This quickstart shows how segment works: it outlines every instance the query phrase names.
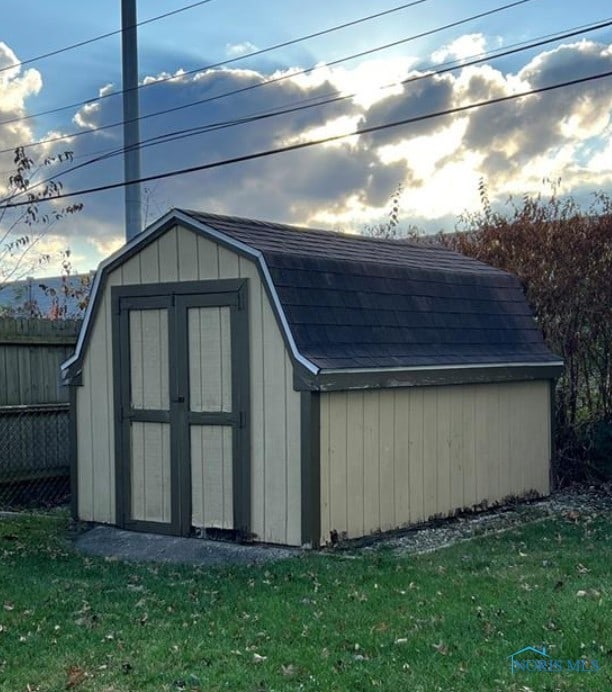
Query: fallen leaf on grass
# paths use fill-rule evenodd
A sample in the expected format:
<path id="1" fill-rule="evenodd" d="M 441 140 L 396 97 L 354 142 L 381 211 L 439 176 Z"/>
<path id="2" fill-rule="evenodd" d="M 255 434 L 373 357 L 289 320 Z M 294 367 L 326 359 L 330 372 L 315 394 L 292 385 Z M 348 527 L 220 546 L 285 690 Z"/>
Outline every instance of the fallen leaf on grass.
<path id="1" fill-rule="evenodd" d="M 440 642 L 440 643 L 432 645 L 435 650 L 439 653 L 443 655 L 447 655 L 448 653 L 448 649 L 447 645 L 442 642 Z"/>
<path id="2" fill-rule="evenodd" d="M 297 668 L 292 664 L 290 664 L 286 666 L 285 665 L 281 665 L 281 670 L 283 675 L 287 677 L 293 677 L 297 672 Z"/>
<path id="3" fill-rule="evenodd" d="M 84 682 L 87 677 L 87 672 L 83 669 L 78 666 L 71 666 L 67 669 L 67 673 L 68 679 L 66 685 L 66 689 L 72 689 Z"/>
<path id="4" fill-rule="evenodd" d="M 14 610 L 14 606 L 13 604 L 9 602 L 5 602 L 3 608 L 4 606 L 4 610 L 9 611 L 9 612 Z"/>
<path id="5" fill-rule="evenodd" d="M 406 638 L 397 638 L 394 642 L 395 645 L 399 645 L 407 643 L 408 639 Z"/>
<path id="6" fill-rule="evenodd" d="M 386 622 L 382 622 L 373 626 L 370 630 L 370 632 L 383 632 L 387 630 L 389 626 Z"/>
<path id="7" fill-rule="evenodd" d="M 267 660 L 267 656 L 263 656 L 258 654 L 259 653 L 254 653 L 253 656 L 253 662 L 256 663 L 261 663 Z"/>

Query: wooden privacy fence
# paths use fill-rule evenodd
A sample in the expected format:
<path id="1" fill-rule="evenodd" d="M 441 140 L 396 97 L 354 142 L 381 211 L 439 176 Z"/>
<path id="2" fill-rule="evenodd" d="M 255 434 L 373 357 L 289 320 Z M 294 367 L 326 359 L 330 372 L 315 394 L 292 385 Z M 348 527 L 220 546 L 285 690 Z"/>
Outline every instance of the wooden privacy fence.
<path id="1" fill-rule="evenodd" d="M 59 385 L 59 365 L 73 352 L 81 321 L 0 318 L 0 510 L 26 506 L 55 504 L 66 500 L 69 492 L 70 415 L 67 390 Z"/>

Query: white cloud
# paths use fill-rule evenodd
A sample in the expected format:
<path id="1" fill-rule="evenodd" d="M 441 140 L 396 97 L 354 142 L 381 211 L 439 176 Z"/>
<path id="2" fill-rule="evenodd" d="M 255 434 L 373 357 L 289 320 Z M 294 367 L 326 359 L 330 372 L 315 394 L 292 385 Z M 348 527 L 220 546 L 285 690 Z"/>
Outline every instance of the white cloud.
<path id="1" fill-rule="evenodd" d="M 297 74 L 291 79 L 302 88 L 311 88 L 327 82 L 335 87 L 341 94 L 350 96 L 356 105 L 364 109 L 368 108 L 377 102 L 395 94 L 401 93 L 403 89 L 401 82 L 408 77 L 417 60 L 411 57 L 383 59 L 376 58 L 360 63 L 352 69 L 341 66 L 330 67 L 323 63 L 305 74 Z M 299 70 L 289 70 L 282 72 L 277 72 L 274 76 L 289 75 Z"/>
<path id="2" fill-rule="evenodd" d="M 34 69 L 23 70 L 21 66 L 17 65 L 0 72 L 0 120 L 4 123 L 0 128 L 0 149 L 10 149 L 30 141 L 33 137 L 30 121 L 18 120 L 26 114 L 26 104 L 28 98 L 39 93 L 42 87 L 42 79 L 40 73 Z M 4 43 L 0 42 L 0 67 L 6 67 L 20 62 L 14 52 Z M 12 154 L 6 157 L 0 155 L 0 169 L 4 170 L 12 160 Z"/>
<path id="3" fill-rule="evenodd" d="M 605 144 L 597 152 L 593 154 L 589 161 L 588 168 L 597 172 L 608 172 L 609 175 L 612 171 L 612 125 L 604 131 L 602 139 Z"/>
<path id="4" fill-rule="evenodd" d="M 226 44 L 225 49 L 227 57 L 231 58 L 243 56 L 257 51 L 258 47 L 254 44 L 249 41 L 245 41 L 240 43 L 232 44 Z"/>
<path id="5" fill-rule="evenodd" d="M 463 35 L 432 53 L 432 58 L 433 62 L 438 64 L 451 60 L 465 60 L 472 57 L 477 56 L 485 52 L 487 47 L 487 39 L 482 33 L 473 33 L 471 34 Z"/>
<path id="6" fill-rule="evenodd" d="M 478 207 L 478 179 L 486 176 L 492 197 L 540 191 L 542 178 L 562 178 L 564 191 L 598 187 L 612 180 L 611 122 L 612 99 L 606 79 L 588 84 L 392 128 L 323 146 L 158 181 L 147 199 L 151 211 L 179 206 L 298 223 L 315 223 L 344 228 L 372 223 L 387 213 L 389 197 L 400 182 L 404 184 L 401 210 L 408 223 L 426 226 L 451 221 L 465 210 Z M 299 66 L 272 73 L 230 68 L 208 70 L 195 74 L 159 72 L 143 80 L 156 86 L 141 91 L 141 112 L 148 113 L 200 101 L 199 105 L 141 121 L 142 138 L 216 123 L 222 125 L 203 135 L 143 149 L 143 174 L 148 175 L 272 149 L 287 144 L 419 116 L 609 69 L 612 64 L 612 47 L 591 42 L 581 42 L 542 53 L 509 73 L 486 64 L 464 68 L 460 72 L 431 77 L 415 70 L 413 58 L 368 60 L 355 67 L 322 65 L 308 74 L 299 75 Z M 123 237 L 122 190 L 86 197 L 84 213 L 61 222 L 61 231 L 89 267 L 121 244 Z M 122 179 L 122 161 L 117 157 L 80 170 L 78 175 L 65 179 L 66 189 L 103 185 Z M 74 118 L 79 127 L 87 129 L 122 120 L 120 98 L 100 100 L 81 108 Z M 77 138 L 69 144 L 77 156 L 122 143 L 120 127 Z M 237 119 L 345 95 L 355 95 L 331 104 L 233 126 Z M 464 57 L 485 48 L 487 42 L 478 33 L 446 45 L 445 56 Z M 18 113 L 26 111 L 26 101 L 36 82 L 22 83 Z M 231 98 L 215 98 L 225 92 L 235 92 Z M 105 85 L 99 93 L 111 93 L 112 85 Z M 9 83 L 25 76 L 17 71 Z M 401 85 L 408 76 L 419 79 Z"/>

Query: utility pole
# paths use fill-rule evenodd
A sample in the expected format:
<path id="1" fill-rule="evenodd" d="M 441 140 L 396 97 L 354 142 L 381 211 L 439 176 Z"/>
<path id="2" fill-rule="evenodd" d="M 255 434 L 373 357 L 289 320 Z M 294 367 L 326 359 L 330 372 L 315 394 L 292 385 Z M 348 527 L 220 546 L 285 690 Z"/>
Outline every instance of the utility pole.
<path id="1" fill-rule="evenodd" d="M 126 239 L 129 243 L 142 229 L 140 183 L 131 182 L 141 178 L 139 143 L 140 145 L 139 119 L 138 66 L 137 37 L 137 21 L 136 0 L 121 0 L 122 12 L 122 73 L 124 136 L 125 215 L 126 233 Z"/>

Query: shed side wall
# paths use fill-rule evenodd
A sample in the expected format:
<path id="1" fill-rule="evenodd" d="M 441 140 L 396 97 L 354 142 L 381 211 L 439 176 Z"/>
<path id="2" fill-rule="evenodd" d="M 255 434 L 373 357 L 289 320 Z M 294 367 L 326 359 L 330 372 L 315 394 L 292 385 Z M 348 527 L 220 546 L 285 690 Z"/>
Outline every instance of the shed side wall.
<path id="1" fill-rule="evenodd" d="M 539 494 L 549 494 L 550 422 L 549 380 L 541 381 L 321 393 L 320 401 L 321 544 L 329 543 L 331 532 L 353 538 L 417 523 L 438 514 L 447 515 L 460 508 L 469 508 L 485 501 L 490 504 L 509 496 L 535 491 Z"/>
<path id="2" fill-rule="evenodd" d="M 187 229 L 175 227 L 109 274 L 83 362 L 83 386 L 77 388 L 78 469 L 79 517 L 84 520 L 111 523 L 116 521 L 113 399 L 112 378 L 113 373 L 110 286 L 161 282 L 235 278 L 249 278 L 250 395 L 251 467 L 251 527 L 258 541 L 299 545 L 301 538 L 300 501 L 300 396 L 292 387 L 292 365 L 255 263 Z"/>

